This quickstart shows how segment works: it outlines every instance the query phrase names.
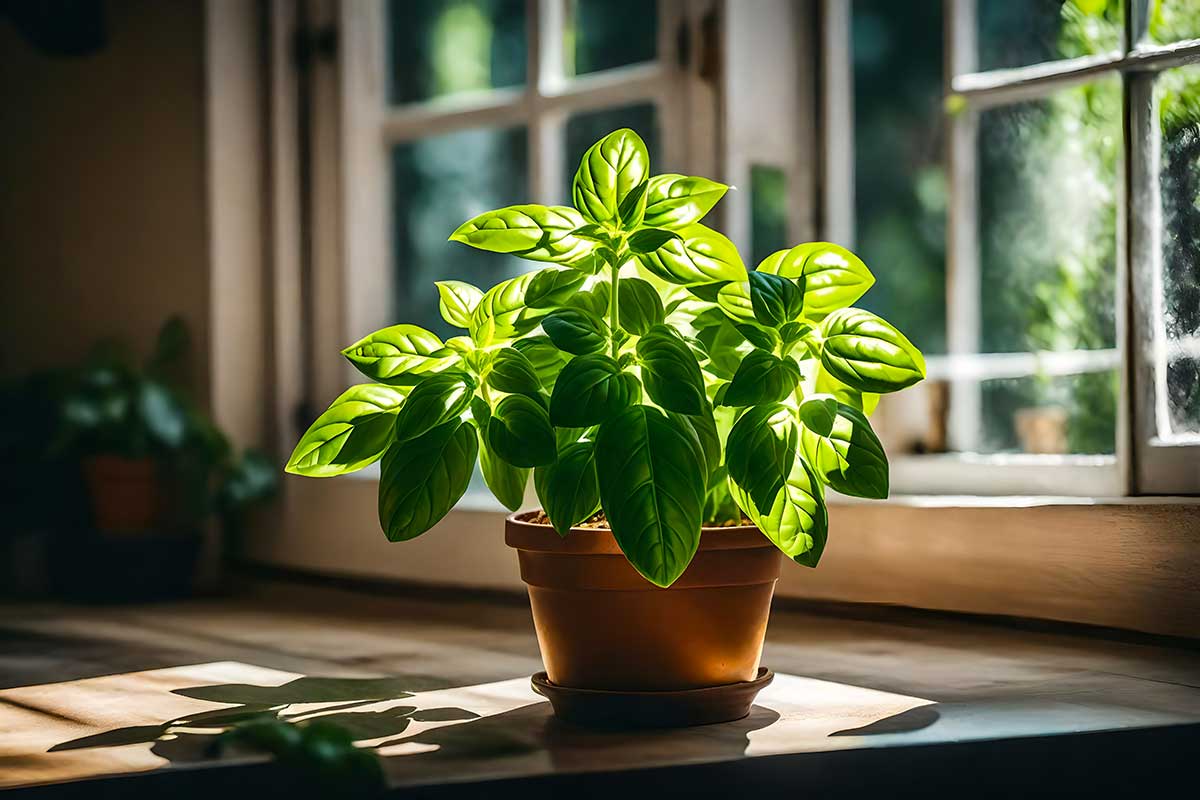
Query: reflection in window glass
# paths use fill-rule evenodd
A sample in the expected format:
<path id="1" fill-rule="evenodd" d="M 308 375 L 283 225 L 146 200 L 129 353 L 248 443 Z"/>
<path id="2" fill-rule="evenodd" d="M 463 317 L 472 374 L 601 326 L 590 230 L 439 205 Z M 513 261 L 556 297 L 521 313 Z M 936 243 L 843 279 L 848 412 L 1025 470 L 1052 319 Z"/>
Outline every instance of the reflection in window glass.
<path id="1" fill-rule="evenodd" d="M 1200 38 L 1200 0 L 1152 0 L 1152 8 L 1149 23 L 1149 37 L 1152 41 L 1165 44 L 1187 39 Z"/>
<path id="2" fill-rule="evenodd" d="M 464 280 L 485 289 L 506 278 L 528 271 L 532 267 L 528 262 L 447 242 L 447 238 L 461 223 L 481 212 L 528 200 L 525 129 L 498 130 L 480 129 L 452 133 L 397 145 L 392 152 L 393 188 L 394 318 L 426 327 L 444 337 L 463 333 L 441 320 L 434 281 L 446 279 Z"/>
<path id="3" fill-rule="evenodd" d="M 1200 326 L 1200 164 L 1200 67 L 1193 66 L 1165 71 L 1157 78 L 1156 88 L 1161 128 L 1161 168 L 1163 317 L 1169 362 L 1167 366 L 1167 397 L 1172 434 L 1200 431 Z"/>
<path id="4" fill-rule="evenodd" d="M 412 103 L 457 93 L 523 85 L 526 80 L 526 37 L 525 0 L 388 0 L 389 96 L 393 104 Z"/>
<path id="5" fill-rule="evenodd" d="M 943 163 L 942 70 L 942 3 L 897 3 L 892 0 L 855 0 L 853 8 L 853 71 L 855 115 L 855 203 L 856 251 L 876 275 L 876 285 L 858 304 L 880 314 L 898 326 L 927 354 L 945 353 L 945 227 L 946 187 Z"/>
<path id="6" fill-rule="evenodd" d="M 753 267 L 775 251 L 789 247 L 787 224 L 787 181 L 785 172 L 776 166 L 752 165 L 750 172 L 751 214 L 751 239 L 752 251 L 749 266 Z"/>
<path id="7" fill-rule="evenodd" d="M 566 184 L 564 189 L 566 198 L 570 199 L 572 183 L 583 153 L 600 138 L 620 128 L 631 128 L 645 141 L 650 158 L 652 174 L 666 171 L 660 159 L 660 131 L 657 111 L 653 103 L 630 106 L 583 113 L 572 116 L 567 121 L 565 135 L 566 140 L 564 173 Z"/>
<path id="8" fill-rule="evenodd" d="M 981 386 L 982 426 L 979 452 L 992 453 L 1069 454 L 1113 454 L 1115 445 L 1115 424 L 1112 416 L 1119 390 L 1119 377 L 1116 370 L 1057 377 L 1034 376 L 1023 378 L 984 381 Z"/>
<path id="9" fill-rule="evenodd" d="M 657 28 L 657 4 L 648 0 L 572 0 L 568 7 L 569 14 L 564 35 L 563 52 L 565 75 L 580 75 L 627 65 L 655 60 L 656 54 Z"/>
<path id="10" fill-rule="evenodd" d="M 1051 60 L 1077 57 L 1113 51 L 1121 48 L 1123 29 L 1123 3 L 1119 0 L 1005 0 L 1000 2 L 992 1 L 977 3 L 978 69 L 988 70 L 1023 66 Z"/>

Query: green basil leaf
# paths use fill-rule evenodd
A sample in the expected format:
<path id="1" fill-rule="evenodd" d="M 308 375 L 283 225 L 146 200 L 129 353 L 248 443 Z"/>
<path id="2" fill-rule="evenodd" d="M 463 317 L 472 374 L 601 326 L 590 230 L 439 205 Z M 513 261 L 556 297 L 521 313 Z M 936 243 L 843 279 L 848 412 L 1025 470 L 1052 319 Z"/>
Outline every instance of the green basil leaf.
<path id="1" fill-rule="evenodd" d="M 558 428 L 584 428 L 599 424 L 614 416 L 640 399 L 640 388 L 636 377 L 622 371 L 614 360 L 604 354 L 592 354 L 575 357 L 563 369 L 550 398 L 550 420 Z"/>
<path id="2" fill-rule="evenodd" d="M 706 403 L 704 382 L 696 357 L 687 343 L 671 328 L 665 325 L 655 325 L 639 339 L 636 350 L 642 369 L 642 380 L 651 399 L 665 410 L 691 415 L 701 413 Z"/>
<path id="3" fill-rule="evenodd" d="M 834 396 L 839 402 L 847 404 L 861 411 L 869 417 L 873 413 L 879 402 L 880 397 L 879 393 L 863 392 L 851 388 L 833 376 L 823 366 L 818 365 L 814 386 L 816 392 Z"/>
<path id="4" fill-rule="evenodd" d="M 783 489 L 778 494 L 773 504 L 765 513 L 760 511 L 748 494 L 731 479 L 728 483 L 731 493 L 740 507 L 771 542 L 800 565 L 816 567 L 827 542 L 828 516 L 822 486 L 812 471 L 802 458 L 796 458 Z"/>
<path id="5" fill-rule="evenodd" d="M 838 414 L 838 401 L 834 396 L 826 394 L 811 395 L 802 402 L 798 410 L 799 419 L 806 429 L 821 437 L 826 437 L 830 435 Z M 816 461 L 810 459 L 811 464 L 816 465 Z"/>
<path id="6" fill-rule="evenodd" d="M 636 278 L 621 278 L 618 283 L 618 315 L 620 327 L 632 335 L 642 335 L 655 325 L 663 322 L 666 317 L 662 302 L 657 290 L 647 281 Z"/>
<path id="7" fill-rule="evenodd" d="M 637 231 L 629 237 L 628 244 L 630 251 L 636 255 L 642 255 L 652 253 L 657 250 L 669 241 L 680 238 L 678 232 L 654 228 L 645 228 Z"/>
<path id="8" fill-rule="evenodd" d="M 534 473 L 534 483 L 538 498 L 555 531 L 561 536 L 566 536 L 572 527 L 593 515 L 599 507 L 600 503 L 593 443 L 581 442 L 567 445 L 559 450 L 557 460 L 553 463 L 537 467 Z"/>
<path id="9" fill-rule="evenodd" d="M 755 347 L 772 353 L 779 343 L 781 337 L 773 328 L 760 326 L 750 323 L 739 323 L 734 325 L 735 329 L 748 341 Z"/>
<path id="10" fill-rule="evenodd" d="M 708 360 L 704 370 L 715 376 L 727 380 L 731 380 L 739 367 L 745 355 L 753 350 L 752 346 L 738 329 L 722 316 L 721 324 L 701 330 L 696 337 L 704 347 Z"/>
<path id="11" fill-rule="evenodd" d="M 820 325 L 824 340 L 821 355 L 822 364 L 830 374 L 850 387 L 859 391 L 885 393 L 903 389 L 923 379 L 925 375 L 925 364 L 922 355 L 908 339 L 889 323 L 872 313 L 861 309 L 850 308 L 832 312 Z"/>
<path id="12" fill-rule="evenodd" d="M 578 355 L 602 351 L 608 343 L 609 335 L 608 327 L 600 318 L 580 309 L 568 307 L 551 313 L 542 322 L 543 329 L 556 347 L 566 352 Z"/>
<path id="13" fill-rule="evenodd" d="M 344 349 L 342 353 L 360 372 L 378 382 L 402 385 L 417 383 L 424 374 L 445 370 L 458 361 L 458 355 L 444 347 L 440 339 L 428 331 L 415 325 L 403 324 L 389 327 L 375 332 Z"/>
<path id="14" fill-rule="evenodd" d="M 540 399 L 542 387 L 536 369 L 528 357 L 520 350 L 513 347 L 507 347 L 496 351 L 485 383 L 499 391 L 511 394 L 521 394 L 536 399 Z"/>
<path id="15" fill-rule="evenodd" d="M 546 409 L 538 402 L 523 395 L 509 395 L 502 399 L 493 410 L 487 427 L 487 441 L 492 451 L 503 460 L 516 467 L 534 467 L 553 462 L 556 456 L 555 436 Z"/>
<path id="16" fill-rule="evenodd" d="M 285 472 L 310 477 L 330 477 L 356 471 L 379 459 L 392 441 L 394 416 L 409 390 L 377 384 L 363 384 L 351 387 L 340 396 L 312 424 L 297 444 L 285 468 Z"/>
<path id="17" fill-rule="evenodd" d="M 661 587 L 668 587 L 684 572 L 698 548 L 705 494 L 705 480 L 695 457 L 697 445 L 694 434 L 653 408 L 638 404 L 602 424 L 596 438 L 595 455 L 601 503 L 617 542 L 632 565 L 650 582 Z"/>
<path id="18" fill-rule="evenodd" d="M 804 291 L 795 284 L 792 280 L 768 273 L 753 272 L 748 275 L 749 290 L 752 309 L 756 320 L 763 325 L 773 328 L 778 328 L 787 323 L 798 320 L 803 312 L 804 302 Z"/>
<path id="19" fill-rule="evenodd" d="M 439 309 L 444 320 L 451 325 L 465 329 L 470 327 L 471 313 L 478 304 L 483 295 L 482 291 L 473 285 L 460 281 L 448 280 L 435 282 L 440 296 Z"/>
<path id="20" fill-rule="evenodd" d="M 535 273 L 529 284 L 524 297 L 525 305 L 530 308 L 549 308 L 561 306 L 577 293 L 580 286 L 586 279 L 586 275 L 578 271 L 567 269 L 548 268 Z"/>
<path id="21" fill-rule="evenodd" d="M 723 235 L 700 224 L 693 224 L 680 231 L 679 237 L 670 239 L 653 252 L 636 255 L 639 263 L 650 272 L 668 282 L 691 287 L 726 281 L 745 281 L 747 276 L 746 270 L 741 258 L 732 242 Z"/>
<path id="22" fill-rule="evenodd" d="M 723 282 L 709 283 L 689 286 L 685 287 L 686 291 L 694 297 L 702 301 L 715 304 L 718 300 L 720 290 L 730 283 L 729 281 L 721 281 Z M 717 315 L 712 313 L 712 309 L 707 309 L 706 313 L 709 319 Z"/>
<path id="23" fill-rule="evenodd" d="M 516 340 L 511 347 L 525 355 L 533 367 L 543 388 L 548 390 L 553 388 L 560 372 L 572 356 L 557 348 L 549 337 L 544 335 L 537 335 Z"/>
<path id="24" fill-rule="evenodd" d="M 737 323 L 747 323 L 758 324 L 754 309 L 748 280 L 726 283 L 719 290 L 716 301 L 720 309 L 731 319 Z"/>
<path id="25" fill-rule="evenodd" d="M 510 511 L 516 511 L 524 504 L 524 495 L 529 477 L 529 469 L 516 467 L 499 458 L 491 449 L 483 431 L 487 428 L 479 428 L 479 464 L 485 483 L 494 496 Z M 482 424 L 487 425 L 486 418 Z"/>
<path id="26" fill-rule="evenodd" d="M 545 315 L 545 310 L 527 308 L 524 297 L 539 272 L 531 272 L 501 282 L 486 292 L 472 313 L 470 333 L 478 344 L 487 344 L 497 340 L 511 339 L 533 330 Z"/>
<path id="27" fill-rule="evenodd" d="M 729 434 L 726 444 L 726 464 L 731 479 L 748 494 L 758 508 L 772 508 L 792 469 L 796 456 L 798 441 L 798 429 L 791 410 L 781 405 L 771 404 L 751 408 L 738 419 Z"/>
<path id="28" fill-rule="evenodd" d="M 597 246 L 594 241 L 575 235 L 574 231 L 585 223 L 580 213 L 571 207 L 523 204 L 490 211 L 476 217 L 460 226 L 450 237 L 450 241 L 458 241 L 483 250 L 501 253 L 510 253 L 530 260 L 551 262 L 569 265 L 589 262 Z"/>
<path id="29" fill-rule="evenodd" d="M 722 399 L 721 405 L 736 407 L 780 402 L 793 392 L 801 377 L 800 370 L 792 360 L 779 358 L 771 353 L 755 349 L 743 358 Z"/>
<path id="30" fill-rule="evenodd" d="M 882 445 L 864 414 L 857 409 L 828 398 L 835 406 L 835 416 L 826 435 L 807 427 L 801 431 L 801 447 L 805 458 L 826 484 L 843 494 L 874 499 L 885 499 L 889 492 L 889 471 L 887 458 Z"/>
<path id="31" fill-rule="evenodd" d="M 807 323 L 797 322 L 789 322 L 779 328 L 778 334 L 781 341 L 785 344 L 790 344 L 800 340 L 813 331 L 813 327 Z"/>
<path id="32" fill-rule="evenodd" d="M 874 276 L 860 259 L 848 250 L 838 245 L 826 242 L 811 242 L 798 245 L 788 250 L 781 250 L 767 257 L 758 267 L 758 271 L 777 274 L 783 277 L 795 279 L 803 277 L 805 282 L 804 315 L 811 320 L 819 320 L 836 310 L 850 306 L 860 298 L 875 282 Z"/>
<path id="33" fill-rule="evenodd" d="M 694 432 L 699 447 L 698 456 L 703 462 L 705 475 L 710 476 L 720 466 L 722 458 L 722 449 L 720 436 L 718 432 L 711 407 L 707 406 L 701 414 L 690 416 L 669 412 L 668 416 L 675 418 L 680 424 L 688 426 Z"/>
<path id="34" fill-rule="evenodd" d="M 574 293 L 566 302 L 566 306 L 580 309 L 602 319 L 607 315 L 610 297 L 610 286 L 608 282 L 599 282 L 587 290 Z"/>
<path id="35" fill-rule="evenodd" d="M 412 539 L 428 530 L 445 516 L 467 489 L 474 469 L 478 448 L 477 434 L 474 425 L 456 419 L 446 422 L 414 439 L 393 443 L 383 455 L 378 500 L 379 520 L 389 541 L 402 541 Z"/>
<path id="36" fill-rule="evenodd" d="M 633 231 L 642 225 L 645 211 L 647 182 L 643 181 L 630 190 L 621 202 L 618 211 L 617 217 L 620 221 L 620 227 L 626 231 Z"/>
<path id="37" fill-rule="evenodd" d="M 649 227 L 679 229 L 700 221 L 726 193 L 728 186 L 702 177 L 692 177 L 675 174 L 664 174 L 650 177 L 647 192 L 647 202 L 643 224 Z"/>
<path id="38" fill-rule="evenodd" d="M 649 176 L 649 157 L 645 144 L 636 133 L 628 129 L 620 129 L 604 137 L 585 152 L 573 182 L 573 202 L 585 218 L 597 223 L 610 223 L 620 226 L 630 217 L 623 218 L 620 213 L 621 204 L 632 191 L 646 182 Z M 640 222 L 645 209 L 644 192 L 632 214 Z"/>
<path id="39" fill-rule="evenodd" d="M 395 416 L 394 437 L 396 441 L 403 441 L 420 436 L 431 429 L 460 416 L 470 405 L 475 387 L 474 382 L 462 373 L 433 375 L 412 389 L 407 400 Z"/>

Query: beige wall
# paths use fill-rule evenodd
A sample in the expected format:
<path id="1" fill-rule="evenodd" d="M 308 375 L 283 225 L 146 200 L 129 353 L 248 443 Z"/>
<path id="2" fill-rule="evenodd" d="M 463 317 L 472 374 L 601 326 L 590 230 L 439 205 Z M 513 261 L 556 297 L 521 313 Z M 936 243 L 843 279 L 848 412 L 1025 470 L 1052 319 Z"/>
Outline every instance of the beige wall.
<path id="1" fill-rule="evenodd" d="M 0 316 L 0 376 L 10 376 L 35 367 L 65 363 L 78 358 L 98 336 L 121 336 L 144 349 L 165 316 L 178 311 L 188 321 L 195 341 L 193 369 L 200 397 L 208 397 L 209 283 L 205 187 L 204 6 L 200 0 L 122 0 L 107 3 L 108 44 L 102 51 L 79 59 L 50 58 L 32 49 L 7 22 L 0 21 Z"/>

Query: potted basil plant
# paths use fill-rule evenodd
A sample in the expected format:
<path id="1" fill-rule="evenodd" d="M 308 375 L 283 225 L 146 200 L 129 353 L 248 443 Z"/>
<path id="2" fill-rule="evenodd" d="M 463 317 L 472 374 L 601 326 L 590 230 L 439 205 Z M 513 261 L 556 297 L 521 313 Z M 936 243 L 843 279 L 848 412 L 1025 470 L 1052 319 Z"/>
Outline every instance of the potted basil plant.
<path id="1" fill-rule="evenodd" d="M 922 354 L 897 329 L 873 313 L 852 307 L 875 280 L 861 260 L 839 245 L 814 241 L 776 252 L 749 271 L 729 238 L 700 223 L 729 187 L 703 177 L 651 173 L 646 146 L 634 131 L 615 130 L 587 150 L 573 181 L 573 206 L 516 205 L 481 214 L 452 232 L 451 241 L 550 265 L 483 290 L 456 280 L 438 281 L 441 314 L 465 333 L 444 342 L 423 328 L 403 323 L 372 333 L 342 352 L 371 382 L 350 387 L 304 434 L 287 465 L 288 472 L 315 477 L 341 475 L 382 459 L 378 516 L 389 541 L 410 540 L 434 526 L 466 491 L 477 461 L 495 498 L 515 512 L 531 475 L 542 510 L 509 516 L 505 541 L 517 549 L 547 672 L 542 689 L 673 694 L 755 682 L 780 555 L 815 568 L 827 544 L 826 487 L 863 498 L 888 496 L 888 460 L 867 419 L 882 393 L 904 389 L 925 377 Z M 711 710 L 658 721 L 695 722 L 723 718 Z M 723 717 L 747 713 L 749 700 Z"/>

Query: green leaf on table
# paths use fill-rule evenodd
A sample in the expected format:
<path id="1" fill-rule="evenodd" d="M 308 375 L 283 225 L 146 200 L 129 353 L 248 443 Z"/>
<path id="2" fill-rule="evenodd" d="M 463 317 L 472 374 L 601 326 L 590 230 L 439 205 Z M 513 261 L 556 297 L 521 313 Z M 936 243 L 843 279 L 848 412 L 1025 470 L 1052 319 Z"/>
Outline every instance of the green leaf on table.
<path id="1" fill-rule="evenodd" d="M 791 410 L 779 404 L 752 407 L 738 419 L 729 434 L 726 444 L 726 464 L 731 479 L 748 494 L 758 508 L 771 508 L 793 467 L 797 451 L 799 431 Z"/>
<path id="2" fill-rule="evenodd" d="M 486 381 L 487 385 L 499 391 L 511 394 L 522 394 L 537 400 L 541 396 L 542 386 L 535 366 L 523 352 L 515 347 L 509 346 L 496 351 L 493 357 Z"/>
<path id="3" fill-rule="evenodd" d="M 727 483 L 731 493 L 739 506 L 769 540 L 788 556 L 801 565 L 816 567 L 826 545 L 828 530 L 828 518 L 822 485 L 802 458 L 796 458 L 782 490 L 777 495 L 774 502 L 766 512 L 762 512 L 745 490 L 732 480 Z"/>
<path id="4" fill-rule="evenodd" d="M 755 318 L 760 324 L 776 329 L 787 323 L 798 320 L 803 312 L 804 302 L 804 291 L 790 279 L 768 273 L 752 272 L 747 276 L 752 310 Z"/>
<path id="5" fill-rule="evenodd" d="M 579 271 L 567 269 L 548 268 L 536 272 L 530 281 L 524 297 L 525 305 L 530 308 L 553 308 L 563 305 L 578 292 L 580 286 L 588 277 Z"/>
<path id="6" fill-rule="evenodd" d="M 735 407 L 756 405 L 780 402 L 794 391 L 801 377 L 799 367 L 790 359 L 780 358 L 767 351 L 755 349 L 742 359 L 722 399 L 721 405 Z"/>
<path id="7" fill-rule="evenodd" d="M 690 346 L 671 327 L 659 324 L 654 326 L 639 339 L 636 348 L 638 359 L 642 369 L 642 380 L 651 399 L 665 410 L 691 415 L 701 413 L 707 402 L 703 378 L 697 359 Z"/>
<path id="8" fill-rule="evenodd" d="M 473 473 L 478 449 L 477 431 L 472 423 L 454 419 L 428 431 L 417 438 L 391 444 L 383 455 L 378 496 L 378 510 L 381 525 L 389 541 L 409 540 L 425 532 L 444 517 L 466 491 Z"/>
<path id="9" fill-rule="evenodd" d="M 464 223 L 449 238 L 486 251 L 516 255 L 530 260 L 558 263 L 567 265 L 588 264 L 597 246 L 595 241 L 575 235 L 574 231 L 584 225 L 584 220 L 577 210 L 569 207 L 522 204 L 486 212 Z"/>
<path id="10" fill-rule="evenodd" d="M 806 429 L 822 437 L 829 436 L 838 414 L 838 402 L 836 397 L 826 394 L 818 394 L 807 397 L 800 405 L 798 411 L 798 417 Z M 810 460 L 810 463 L 817 463 Z"/>
<path id="11" fill-rule="evenodd" d="M 378 384 L 362 384 L 351 387 L 340 396 L 312 424 L 297 444 L 285 468 L 285 472 L 310 477 L 330 477 L 356 471 L 379 459 L 392 441 L 394 417 L 409 390 Z"/>
<path id="12" fill-rule="evenodd" d="M 556 439 L 546 409 L 538 402 L 523 395 L 509 395 L 502 399 L 492 411 L 487 428 L 487 442 L 492 451 L 503 460 L 516 467 L 528 468 L 550 463 L 556 458 Z"/>
<path id="13" fill-rule="evenodd" d="M 900 390 L 921 380 L 925 375 L 925 363 L 921 354 L 913 344 L 892 325 L 873 313 L 861 309 L 849 308 L 833 312 L 821 323 L 821 332 L 824 340 L 821 355 L 822 365 L 831 375 L 852 388 L 860 391 L 884 393 Z"/>
<path id="14" fill-rule="evenodd" d="M 629 129 L 620 129 L 604 137 L 585 152 L 573 182 L 573 203 L 586 219 L 599 223 L 609 223 L 624 228 L 626 222 L 640 223 L 645 211 L 646 196 L 643 190 L 634 208 L 626 208 L 622 217 L 622 204 L 632 192 L 646 182 L 649 177 L 649 157 L 645 144 L 637 134 Z"/>
<path id="15" fill-rule="evenodd" d="M 418 437 L 431 429 L 460 416 L 470 405 L 475 388 L 474 381 L 462 373 L 448 373 L 431 376 L 411 390 L 406 401 L 396 415 L 394 426 L 394 437 L 397 442 Z"/>
<path id="16" fill-rule="evenodd" d="M 550 401 L 550 420 L 558 428 L 584 428 L 599 424 L 622 411 L 640 399 L 640 389 L 637 378 L 631 374 L 622 372 L 616 361 L 603 354 L 591 354 L 574 357 L 563 369 L 554 387 Z"/>
<path id="17" fill-rule="evenodd" d="M 600 318 L 580 309 L 568 307 L 551 313 L 542 322 L 543 329 L 555 346 L 566 352 L 578 355 L 602 351 L 608 343 L 609 337 L 608 326 Z"/>
<path id="18" fill-rule="evenodd" d="M 638 262 L 650 272 L 668 282 L 686 286 L 696 286 L 726 281 L 744 281 L 747 277 L 745 266 L 733 243 L 725 236 L 700 224 L 694 224 L 680 230 L 679 237 L 670 239 L 655 251 L 637 255 Z"/>
<path id="19" fill-rule="evenodd" d="M 853 496 L 876 499 L 885 499 L 889 492 L 889 470 L 887 458 L 883 447 L 864 414 L 852 406 L 838 403 L 830 397 L 837 411 L 826 435 L 805 425 L 801 432 L 800 445 L 805 458 L 826 484 L 837 491 Z"/>
<path id="20" fill-rule="evenodd" d="M 705 494 L 705 480 L 696 458 L 697 443 L 694 433 L 654 408 L 638 404 L 600 425 L 595 446 L 595 456 L 601 503 L 617 542 L 632 565 L 650 582 L 661 587 L 670 586 L 685 570 L 698 548 Z"/>
<path id="21" fill-rule="evenodd" d="M 836 310 L 850 306 L 860 298 L 875 282 L 874 276 L 860 259 L 848 250 L 838 245 L 826 242 L 810 242 L 771 254 L 758 266 L 757 271 L 777 274 L 786 278 L 797 279 L 803 277 L 805 283 L 804 314 L 808 319 L 819 320 Z"/>
<path id="22" fill-rule="evenodd" d="M 514 466 L 499 458 L 490 448 L 485 433 L 490 414 L 481 421 L 477 418 L 479 437 L 479 464 L 485 483 L 496 498 L 511 511 L 519 510 L 524 501 L 524 495 L 529 477 L 529 469 Z"/>
<path id="23" fill-rule="evenodd" d="M 643 224 L 649 227 L 672 229 L 679 229 L 700 221 L 727 192 L 729 186 L 701 177 L 694 177 L 675 174 L 663 174 L 650 177 L 647 192 L 647 202 Z"/>
<path id="24" fill-rule="evenodd" d="M 560 447 L 556 462 L 537 467 L 534 472 L 534 483 L 538 498 L 553 527 L 561 536 L 565 536 L 573 526 L 595 514 L 600 504 L 593 442 L 579 442 Z"/>
<path id="25" fill-rule="evenodd" d="M 561 370 L 570 359 L 571 355 L 557 348 L 549 337 L 544 335 L 538 335 L 521 338 L 513 342 L 512 347 L 525 355 L 534 369 L 543 388 L 549 390 L 553 388 Z"/>
<path id="26" fill-rule="evenodd" d="M 416 325 L 400 324 L 376 331 L 344 349 L 342 353 L 360 372 L 378 382 L 400 385 L 409 385 L 419 382 L 424 375 L 447 369 L 459 360 L 458 354 L 446 348 L 437 336 Z"/>
<path id="27" fill-rule="evenodd" d="M 620 327 L 628 333 L 639 336 L 645 334 L 651 327 L 664 321 L 665 314 L 662 302 L 657 290 L 647 281 L 636 278 L 621 278 L 618 283 L 618 315 Z"/>
<path id="28" fill-rule="evenodd" d="M 475 286 L 465 282 L 453 280 L 435 281 L 439 294 L 439 310 L 444 320 L 451 325 L 466 329 L 470 327 L 471 314 L 483 296 L 483 292 Z"/>

